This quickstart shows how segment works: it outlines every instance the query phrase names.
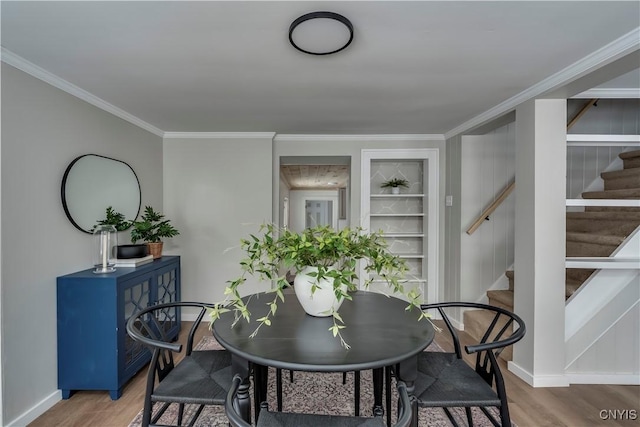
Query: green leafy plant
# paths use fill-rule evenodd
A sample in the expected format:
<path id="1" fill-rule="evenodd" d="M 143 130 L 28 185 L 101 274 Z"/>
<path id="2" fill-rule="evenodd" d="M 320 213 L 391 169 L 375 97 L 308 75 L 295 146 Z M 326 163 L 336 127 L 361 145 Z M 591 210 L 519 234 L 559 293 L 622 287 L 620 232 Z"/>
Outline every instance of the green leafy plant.
<path id="1" fill-rule="evenodd" d="M 408 188 L 409 184 L 407 180 L 398 178 L 394 178 L 384 182 L 381 184 L 381 188 L 396 187 L 403 187 Z"/>
<path id="2" fill-rule="evenodd" d="M 130 228 L 133 222 L 126 220 L 124 214 L 118 212 L 113 209 L 112 206 L 106 207 L 105 219 L 99 220 L 95 226 L 91 229 L 92 233 L 98 225 L 113 225 L 117 231 L 124 231 Z"/>
<path id="3" fill-rule="evenodd" d="M 170 224 L 170 220 L 166 219 L 164 215 L 156 211 L 150 206 L 146 206 L 144 213 L 139 221 L 134 221 L 131 231 L 131 240 L 134 244 L 139 240 L 150 243 L 157 243 L 161 242 L 163 238 L 171 238 L 181 233 L 178 230 Z"/>
<path id="4" fill-rule="evenodd" d="M 286 279 L 286 275 L 279 273 L 291 269 L 297 273 L 309 266 L 317 267 L 318 271 L 309 275 L 316 278 L 316 284 L 327 278 L 333 285 L 334 294 L 339 299 L 352 299 L 350 293 L 358 289 L 357 261 L 361 260 L 369 277 L 363 284 L 363 288 L 367 288 L 373 279 L 386 281 L 392 292 L 404 295 L 408 300 L 408 310 L 412 307 L 419 309 L 421 295 L 414 289 L 406 291 L 403 285 L 408 268 L 405 261 L 389 251 L 386 242 L 380 232 L 367 233 L 361 228 L 345 228 L 339 231 L 326 226 L 316 226 L 299 233 L 286 229 L 280 229 L 271 224 L 263 224 L 260 228 L 258 235 L 251 234 L 248 239 L 242 239 L 240 247 L 246 253 L 246 257 L 240 261 L 241 275 L 233 280 L 228 281 L 225 290 L 226 300 L 215 305 L 210 314 L 212 321 L 218 319 L 221 314 L 233 310 L 236 316 L 234 326 L 241 318 L 249 322 L 252 316 L 239 292 L 248 275 L 257 277 L 262 281 L 270 282 L 266 292 L 275 294 L 269 303 L 270 311 L 266 316 L 257 319 L 258 325 L 250 336 L 254 337 L 263 325 L 269 326 L 276 312 L 279 300 L 284 301 L 284 290 L 289 284 Z M 343 346 L 349 348 L 339 332 L 345 326 L 338 312 L 333 311 L 333 326 L 328 330 L 339 337 Z M 420 311 L 420 319 L 429 315 Z M 312 293 L 316 290 L 316 285 L 312 285 Z"/>

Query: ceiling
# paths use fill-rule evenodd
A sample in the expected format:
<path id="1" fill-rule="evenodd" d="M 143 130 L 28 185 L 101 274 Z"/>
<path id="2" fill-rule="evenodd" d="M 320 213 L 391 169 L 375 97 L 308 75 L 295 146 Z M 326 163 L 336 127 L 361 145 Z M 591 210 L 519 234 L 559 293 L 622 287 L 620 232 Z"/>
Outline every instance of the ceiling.
<path id="1" fill-rule="evenodd" d="M 349 175 L 349 165 L 280 165 L 281 174 L 288 185 L 289 190 L 338 189 L 347 187 Z"/>
<path id="2" fill-rule="evenodd" d="M 281 134 L 445 134 L 553 76 L 640 27 L 640 1 L 585 1 L 469 1 L 361 1 L 347 2 L 281 1 L 195 1 L 61 2 L 1 1 L 1 40 L 4 61 L 10 56 L 54 80 L 61 79 L 95 97 L 120 115 L 160 134 L 167 132 L 275 132 Z M 330 56 L 312 56 L 297 51 L 287 42 L 289 24 L 303 13 L 327 9 L 347 16 L 354 25 L 354 41 L 346 50 Z"/>

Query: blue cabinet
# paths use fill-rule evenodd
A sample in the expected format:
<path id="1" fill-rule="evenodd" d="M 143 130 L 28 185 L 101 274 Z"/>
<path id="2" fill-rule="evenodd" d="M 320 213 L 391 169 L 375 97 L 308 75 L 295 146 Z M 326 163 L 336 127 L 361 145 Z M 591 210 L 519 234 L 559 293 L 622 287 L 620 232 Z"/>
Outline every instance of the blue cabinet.
<path id="1" fill-rule="evenodd" d="M 150 360 L 151 354 L 147 348 L 132 340 L 126 332 L 126 323 L 130 316 L 150 305 L 180 300 L 180 256 L 165 256 L 137 268 L 117 268 L 115 272 L 106 274 L 96 274 L 90 269 L 63 276 L 57 278 L 57 332 L 58 354 L 58 386 L 61 390 L 63 399 L 68 399 L 75 390 L 108 390 L 113 401 L 121 396 L 123 385 Z M 170 339 L 177 339 L 180 329 L 180 310 L 173 309 L 165 312 L 161 322 Z"/>

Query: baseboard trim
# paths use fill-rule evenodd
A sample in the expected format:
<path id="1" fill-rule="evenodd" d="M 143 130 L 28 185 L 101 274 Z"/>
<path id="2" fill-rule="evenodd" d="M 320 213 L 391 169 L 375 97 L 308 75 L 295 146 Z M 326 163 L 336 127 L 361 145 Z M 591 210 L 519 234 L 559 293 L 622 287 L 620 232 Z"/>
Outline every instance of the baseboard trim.
<path id="1" fill-rule="evenodd" d="M 614 385 L 633 385 L 637 386 L 640 385 L 640 374 L 590 374 L 570 373 L 565 376 L 568 378 L 570 384 L 598 384 L 607 385 L 605 384 Z"/>
<path id="2" fill-rule="evenodd" d="M 534 388 L 543 387 L 568 387 L 570 384 L 566 375 L 534 375 L 512 361 L 509 361 L 507 367 L 512 373 Z"/>
<path id="3" fill-rule="evenodd" d="M 6 427 L 22 427 L 27 425 L 32 422 L 51 408 L 62 399 L 62 395 L 61 390 L 56 390 L 17 418 L 7 424 Z"/>

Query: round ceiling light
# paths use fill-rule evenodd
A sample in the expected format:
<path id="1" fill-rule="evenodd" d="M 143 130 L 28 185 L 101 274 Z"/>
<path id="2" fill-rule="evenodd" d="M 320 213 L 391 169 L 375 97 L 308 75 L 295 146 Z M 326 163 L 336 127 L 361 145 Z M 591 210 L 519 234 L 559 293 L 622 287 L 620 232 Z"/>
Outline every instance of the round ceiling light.
<path id="1" fill-rule="evenodd" d="M 313 55 L 327 55 L 339 52 L 349 46 L 353 39 L 353 25 L 347 18 L 337 13 L 324 11 L 318 11 L 309 13 L 301 16 L 293 21 L 289 29 L 289 41 L 295 48 L 302 52 Z"/>

